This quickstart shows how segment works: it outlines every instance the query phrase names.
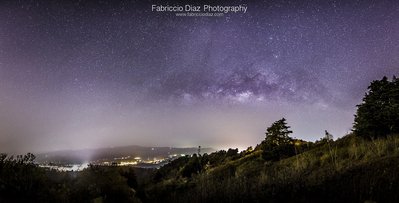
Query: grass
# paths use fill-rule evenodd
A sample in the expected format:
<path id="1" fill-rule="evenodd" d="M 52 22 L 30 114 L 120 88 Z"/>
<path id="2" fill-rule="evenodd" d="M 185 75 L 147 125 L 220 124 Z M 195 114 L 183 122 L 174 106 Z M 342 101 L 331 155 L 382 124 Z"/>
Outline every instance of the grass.
<path id="1" fill-rule="evenodd" d="M 316 145 L 309 150 L 295 156 L 274 162 L 265 162 L 261 157 L 262 150 L 255 151 L 238 159 L 227 162 L 216 167 L 212 167 L 205 171 L 184 182 L 178 182 L 179 178 L 177 177 L 158 183 L 157 190 L 162 190 L 173 181 L 175 190 L 178 184 L 181 192 L 173 193 L 173 197 L 166 194 L 163 198 L 163 202 L 212 202 L 216 201 L 229 202 L 288 202 L 295 200 L 299 202 L 318 201 L 344 201 L 351 200 L 355 202 L 390 200 L 397 197 L 395 192 L 384 195 L 388 191 L 399 190 L 399 177 L 396 168 L 392 163 L 399 163 L 399 136 L 389 136 L 383 139 L 367 140 L 352 135 L 348 135 L 338 140 Z M 346 192 L 338 192 L 344 188 Z M 386 188 L 385 183 L 390 184 Z M 334 195 L 330 193 L 339 193 Z"/>

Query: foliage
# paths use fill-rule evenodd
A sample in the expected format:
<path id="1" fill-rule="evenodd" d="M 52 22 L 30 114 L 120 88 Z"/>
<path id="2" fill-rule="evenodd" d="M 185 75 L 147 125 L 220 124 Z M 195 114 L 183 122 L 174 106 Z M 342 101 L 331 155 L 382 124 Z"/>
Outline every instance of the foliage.
<path id="1" fill-rule="evenodd" d="M 345 202 L 363 202 L 367 201 L 388 202 L 393 202 L 399 197 L 395 191 L 399 190 L 399 176 L 397 172 L 399 164 L 399 137 L 391 136 L 385 139 L 367 140 L 351 135 L 349 135 L 335 141 L 331 140 L 327 143 L 317 145 L 298 155 L 273 162 L 264 162 L 261 156 L 261 150 L 255 151 L 247 155 L 234 160 L 227 161 L 185 180 L 177 179 L 165 180 L 147 188 L 149 196 L 149 202 L 208 202 Z M 338 187 L 340 192 L 336 193 Z"/>
<path id="2" fill-rule="evenodd" d="M 267 130 L 266 133 L 266 137 L 263 143 L 261 144 L 263 152 L 262 157 L 266 160 L 276 161 L 281 159 L 295 155 L 295 149 L 293 139 L 289 135 L 293 131 L 289 130 L 290 126 L 287 126 L 286 120 L 287 119 L 283 118 L 273 123 Z"/>
<path id="3" fill-rule="evenodd" d="M 42 195 L 44 190 L 49 189 L 44 171 L 37 167 L 33 162 L 35 158 L 34 154 L 29 153 L 23 156 L 19 155 L 15 158 L 12 156 L 8 156 L 5 154 L 0 154 L 0 202 L 17 201 L 44 201 L 46 198 Z"/>
<path id="4" fill-rule="evenodd" d="M 200 161 L 200 159 L 195 153 L 192 158 L 189 161 L 184 167 L 181 172 L 182 176 L 185 177 L 190 177 L 194 174 L 197 174 L 201 172 L 202 168 Z"/>
<path id="5" fill-rule="evenodd" d="M 265 143 L 276 145 L 281 145 L 288 144 L 292 142 L 292 138 L 289 137 L 289 134 L 293 133 L 291 132 L 293 131 L 289 130 L 290 126 L 287 126 L 286 120 L 287 119 L 283 118 L 279 120 L 274 122 L 268 129 L 267 127 Z"/>
<path id="6" fill-rule="evenodd" d="M 1 188 L 0 202 L 7 202 L 140 202 L 214 202 L 349 202 L 364 202 L 368 200 L 382 202 L 392 202 L 399 198 L 395 191 L 399 190 L 399 176 L 397 172 L 399 164 L 399 136 L 393 136 L 369 140 L 352 135 L 348 135 L 335 141 L 331 140 L 327 142 L 313 145 L 295 156 L 282 159 L 272 162 L 265 162 L 262 156 L 262 150 L 255 150 L 248 153 L 236 153 L 236 149 L 221 151 L 201 156 L 182 157 L 157 170 L 167 174 L 160 179 L 148 181 L 144 184 L 138 184 L 136 180 L 136 169 L 129 167 L 114 167 L 92 166 L 80 172 L 66 172 L 48 171 L 36 166 L 31 155 L 23 156 L 14 159 L 5 155 L 0 156 Z M 27 180 L 31 180 L 34 186 L 27 189 L 17 190 L 11 186 L 26 187 Z M 204 166 L 206 161 L 210 163 L 212 159 L 222 161 L 213 165 Z M 293 140 L 294 144 L 299 142 L 304 146 L 308 146 L 307 141 Z M 187 176 L 183 176 L 183 171 L 186 167 L 189 172 Z M 137 194 L 139 190 L 143 190 L 139 201 Z M 20 167 L 29 169 L 21 173 Z M 334 192 L 337 188 L 341 189 L 339 193 Z M 199 162 L 201 168 L 195 168 Z M 18 183 L 15 178 L 21 176 Z"/>
<path id="7" fill-rule="evenodd" d="M 63 172 L 41 168 L 34 163 L 35 156 L 29 153 L 23 156 L 19 154 L 16 158 L 4 154 L 0 154 L 0 202 L 88 202 L 92 201 L 109 202 L 140 202 L 135 196 L 135 188 L 138 187 L 134 170 L 131 168 L 91 166 L 87 169 L 81 172 Z"/>
<path id="8" fill-rule="evenodd" d="M 181 169 L 187 164 L 190 159 L 188 156 L 183 156 L 185 157 L 180 157 L 167 164 L 161 168 L 159 170 L 155 171 L 153 181 L 158 182 L 169 178 L 178 176 Z"/>
<path id="9" fill-rule="evenodd" d="M 384 137 L 390 134 L 399 133 L 399 80 L 394 76 L 391 82 L 385 76 L 380 80 L 373 81 L 368 88 L 368 91 L 365 95 L 361 104 L 357 105 L 357 111 L 355 116 L 354 131 L 358 136 L 372 138 Z"/>
<path id="10" fill-rule="evenodd" d="M 133 187 L 135 184 L 135 180 L 130 180 L 130 182 L 126 181 L 129 180 L 122 175 L 124 175 L 134 179 L 134 172 L 127 170 L 121 170 L 122 168 L 115 167 L 101 166 L 96 166 L 92 165 L 87 169 L 86 169 L 79 174 L 74 185 L 72 193 L 72 198 L 73 202 L 89 201 L 95 199 L 100 199 L 104 202 L 133 202 L 137 201 L 134 199 L 135 191 L 132 187 L 129 186 L 129 182 Z"/>

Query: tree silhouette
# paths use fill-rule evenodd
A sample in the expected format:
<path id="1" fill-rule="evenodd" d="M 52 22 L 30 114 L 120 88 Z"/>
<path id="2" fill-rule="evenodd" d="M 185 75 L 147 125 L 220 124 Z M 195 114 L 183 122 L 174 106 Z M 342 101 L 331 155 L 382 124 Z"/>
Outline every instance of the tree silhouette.
<path id="1" fill-rule="evenodd" d="M 380 80 L 373 81 L 368 88 L 368 90 L 363 99 L 361 104 L 357 105 L 358 108 L 355 116 L 354 131 L 358 136 L 370 138 L 384 137 L 390 134 L 399 133 L 399 80 L 394 76 L 391 82 L 385 76 Z"/>
<path id="2" fill-rule="evenodd" d="M 267 129 L 265 142 L 277 145 L 286 144 L 292 141 L 292 140 L 288 135 L 292 133 L 292 132 L 293 131 L 289 130 L 290 126 L 287 126 L 286 119 L 284 118 L 281 119 L 275 122 L 268 128 Z"/>
<path id="3" fill-rule="evenodd" d="M 261 147 L 263 150 L 262 157 L 266 160 L 270 160 L 274 161 L 283 158 L 291 156 L 295 154 L 295 150 L 293 140 L 289 135 L 293 132 L 289 128 L 291 127 L 287 125 L 285 117 L 273 123 L 269 128 L 267 128 L 265 140 L 262 142 Z"/>

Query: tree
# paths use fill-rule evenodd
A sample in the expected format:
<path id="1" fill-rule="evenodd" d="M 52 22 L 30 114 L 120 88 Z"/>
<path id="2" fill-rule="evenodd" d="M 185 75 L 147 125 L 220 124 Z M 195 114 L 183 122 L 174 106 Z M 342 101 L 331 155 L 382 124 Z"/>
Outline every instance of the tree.
<path id="1" fill-rule="evenodd" d="M 188 178 L 192 177 L 192 174 L 196 174 L 200 173 L 202 169 L 201 166 L 200 160 L 197 155 L 198 154 L 193 154 L 193 155 L 189 161 L 184 167 L 181 172 L 183 177 L 188 177 Z"/>
<path id="2" fill-rule="evenodd" d="M 355 117 L 353 130 L 357 136 L 372 138 L 384 137 L 390 134 L 399 133 L 399 80 L 394 76 L 391 82 L 385 76 L 380 80 L 373 81 L 368 88 L 368 92 L 366 92 L 361 104 L 357 105 L 357 111 Z"/>
<path id="3" fill-rule="evenodd" d="M 271 144 L 279 145 L 284 144 L 286 144 L 292 141 L 292 137 L 291 139 L 288 135 L 292 133 L 292 132 L 293 131 L 289 130 L 290 126 L 287 126 L 286 119 L 284 118 L 281 119 L 275 122 L 268 128 L 267 128 L 265 141 Z"/>
<path id="4" fill-rule="evenodd" d="M 295 149 L 293 139 L 289 136 L 292 132 L 289 128 L 291 127 L 287 125 L 285 117 L 273 123 L 269 128 L 267 128 L 265 140 L 262 142 L 261 147 L 263 151 L 262 156 L 265 160 L 270 160 L 274 161 L 278 160 L 282 158 L 289 157 L 295 155 Z"/>
<path id="5" fill-rule="evenodd" d="M 326 130 L 325 131 L 325 135 L 323 139 L 327 141 L 328 142 L 333 141 L 333 135 L 331 134 Z"/>
<path id="6" fill-rule="evenodd" d="M 226 156 L 230 157 L 235 156 L 238 154 L 238 148 L 234 149 L 229 148 L 226 154 Z"/>

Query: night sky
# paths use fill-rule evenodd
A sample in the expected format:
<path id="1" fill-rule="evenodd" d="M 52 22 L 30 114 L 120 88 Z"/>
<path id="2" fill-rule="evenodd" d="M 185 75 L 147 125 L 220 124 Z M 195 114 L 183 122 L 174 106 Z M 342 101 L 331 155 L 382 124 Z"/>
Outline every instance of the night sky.
<path id="1" fill-rule="evenodd" d="M 87 1 L 0 1 L 0 152 L 39 152 L 66 149 L 76 149 L 127 145 L 162 146 L 207 146 L 219 149 L 231 147 L 243 149 L 261 142 L 267 127 L 274 121 L 284 117 L 292 128 L 294 137 L 313 141 L 322 137 L 327 129 L 336 139 L 351 131 L 356 104 L 360 103 L 370 81 L 399 73 L 399 1 L 299 1 L 295 0 L 254 2 L 236 1 L 198 3 L 194 5 L 247 5 L 247 12 L 229 13 L 219 17 L 180 17 L 172 12 L 155 12 L 151 10 L 151 4 L 166 5 L 166 2 L 135 1 L 127 0 L 112 3 Z M 170 2 L 171 5 L 183 5 L 187 3 Z"/>

